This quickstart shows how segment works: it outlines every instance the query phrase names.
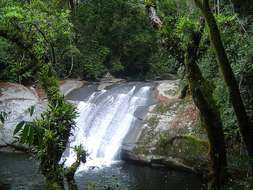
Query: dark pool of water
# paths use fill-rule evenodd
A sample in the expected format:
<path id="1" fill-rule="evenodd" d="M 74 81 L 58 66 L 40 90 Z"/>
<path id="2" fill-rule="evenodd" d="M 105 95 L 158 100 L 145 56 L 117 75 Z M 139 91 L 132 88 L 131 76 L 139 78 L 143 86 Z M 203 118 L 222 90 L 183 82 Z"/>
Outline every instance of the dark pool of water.
<path id="1" fill-rule="evenodd" d="M 0 190 L 43 190 L 44 179 L 42 175 L 40 174 L 38 169 L 39 167 L 38 163 L 31 159 L 26 155 L 24 154 L 4 153 L 0 153 Z"/>
<path id="2" fill-rule="evenodd" d="M 132 190 L 201 190 L 201 183 L 198 177 L 190 174 L 180 172 L 151 169 L 151 168 L 133 165 L 124 162 L 120 162 L 110 167 L 98 170 L 94 169 L 76 175 L 76 180 L 79 190 L 86 190 L 88 184 L 94 184 L 95 189 L 99 189 L 99 186 L 117 186 L 117 184 L 125 189 Z M 4 153 L 0 153 L 0 190 L 44 190 L 44 177 L 39 172 L 38 167 L 38 163 L 34 160 L 23 154 Z"/>

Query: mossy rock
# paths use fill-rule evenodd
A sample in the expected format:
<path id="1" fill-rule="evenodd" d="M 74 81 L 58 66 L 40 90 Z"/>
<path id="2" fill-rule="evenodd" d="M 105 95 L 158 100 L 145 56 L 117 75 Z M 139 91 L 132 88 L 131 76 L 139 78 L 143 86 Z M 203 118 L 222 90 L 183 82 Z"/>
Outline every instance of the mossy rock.
<path id="1" fill-rule="evenodd" d="M 165 136 L 161 136 L 160 140 L 157 145 L 157 151 L 156 153 L 160 155 L 168 156 L 182 159 L 188 165 L 192 166 L 196 168 L 200 168 L 207 165 L 208 157 L 208 151 L 209 147 L 208 142 L 207 142 L 196 137 L 191 135 L 179 135 L 177 136 L 171 137 Z"/>

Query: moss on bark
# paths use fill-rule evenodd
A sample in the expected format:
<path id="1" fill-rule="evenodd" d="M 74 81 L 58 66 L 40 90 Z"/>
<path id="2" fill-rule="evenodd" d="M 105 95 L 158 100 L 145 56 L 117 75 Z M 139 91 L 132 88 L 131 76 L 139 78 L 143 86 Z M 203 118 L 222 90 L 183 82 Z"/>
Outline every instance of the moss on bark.
<path id="1" fill-rule="evenodd" d="M 217 60 L 225 82 L 228 88 L 229 94 L 236 116 L 241 135 L 245 144 L 250 158 L 251 158 L 252 175 L 253 173 L 253 128 L 249 120 L 239 89 L 235 76 L 232 69 L 226 52 L 222 41 L 219 29 L 214 16 L 210 8 L 208 0 L 195 0 L 196 5 L 199 7 L 207 23 L 209 30 L 209 36 L 216 54 Z"/>
<path id="2" fill-rule="evenodd" d="M 210 182 L 211 186 L 215 189 L 220 189 L 222 185 L 226 180 L 227 168 L 227 164 L 226 151 L 223 131 L 222 124 L 219 112 L 215 105 L 212 95 L 212 91 L 207 82 L 203 77 L 201 72 L 197 64 L 197 57 L 199 46 L 201 39 L 204 27 L 204 23 L 202 19 L 200 27 L 200 30 L 196 32 L 192 32 L 190 39 L 191 39 L 187 47 L 185 58 L 185 63 L 187 76 L 191 93 L 195 104 L 198 108 L 200 112 L 201 118 L 206 129 L 208 135 L 209 143 L 209 153 L 211 162 L 210 166 L 211 170 L 211 178 Z"/>

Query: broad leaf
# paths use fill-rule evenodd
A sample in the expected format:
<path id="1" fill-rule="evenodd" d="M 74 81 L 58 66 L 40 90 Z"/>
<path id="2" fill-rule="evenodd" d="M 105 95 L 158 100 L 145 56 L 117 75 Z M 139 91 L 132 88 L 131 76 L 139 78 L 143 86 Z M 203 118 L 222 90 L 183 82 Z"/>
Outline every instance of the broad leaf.
<path id="1" fill-rule="evenodd" d="M 16 127 L 14 131 L 14 135 L 18 133 L 20 131 L 21 131 L 24 126 L 26 122 L 24 121 L 22 121 L 16 125 Z"/>

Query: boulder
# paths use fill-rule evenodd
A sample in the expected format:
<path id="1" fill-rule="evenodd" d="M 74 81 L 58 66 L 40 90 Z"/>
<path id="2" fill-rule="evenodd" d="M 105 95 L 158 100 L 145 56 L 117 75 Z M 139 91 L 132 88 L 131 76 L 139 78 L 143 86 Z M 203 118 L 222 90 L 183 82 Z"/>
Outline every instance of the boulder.
<path id="1" fill-rule="evenodd" d="M 115 84 L 122 83 L 120 82 L 124 82 L 126 81 L 125 79 L 117 78 L 116 78 L 113 76 L 108 72 L 100 79 L 100 81 L 98 85 L 98 90 L 103 90 L 110 87 L 111 86 Z"/>
<path id="2" fill-rule="evenodd" d="M 45 94 L 42 89 L 36 89 L 32 86 L 28 87 L 18 84 L 5 82 L 0 82 L 0 111 L 7 113 L 7 118 L 5 122 L 3 127 L 0 127 L 0 146 L 4 147 L 5 146 L 13 143 L 15 139 L 14 140 L 13 133 L 15 128 L 18 123 L 23 120 L 30 121 L 37 117 L 39 117 L 42 112 L 46 110 L 47 106 L 47 100 Z M 84 81 L 70 80 L 66 80 L 61 82 L 60 89 L 65 96 L 72 91 L 83 86 L 85 83 Z M 35 110 L 33 115 L 31 117 L 28 109 L 34 105 Z"/>
<path id="3" fill-rule="evenodd" d="M 154 156 L 139 155 L 134 153 L 134 152 L 126 150 L 122 150 L 121 155 L 122 160 L 130 162 L 134 164 L 139 165 L 148 166 L 154 168 L 160 168 L 172 170 L 176 170 L 185 172 L 197 174 L 197 171 L 193 168 L 186 165 L 179 161 L 178 159 L 170 157 Z"/>
<path id="4" fill-rule="evenodd" d="M 26 87 L 22 85 L 18 84 L 8 83 L 0 83 L 1 94 L 0 97 L 0 108 L 1 112 L 3 112 L 7 113 L 7 118 L 5 122 L 4 123 L 4 127 L 0 128 L 0 145 L 10 144 L 14 141 L 13 134 L 16 124 L 23 120 L 31 120 L 36 117 L 40 115 L 45 109 L 47 104 L 46 101 L 41 100 L 33 87 Z M 32 117 L 30 115 L 28 111 L 28 109 L 32 106 L 36 107 L 35 108 L 35 112 Z"/>
<path id="5" fill-rule="evenodd" d="M 65 81 L 61 81 L 60 90 L 63 94 L 65 96 L 66 96 L 71 92 L 74 90 L 81 88 L 86 82 L 85 81 L 71 80 L 63 80 Z"/>
<path id="6" fill-rule="evenodd" d="M 149 165 L 153 167 L 167 167 L 176 169 L 179 168 L 185 168 L 185 170 L 190 170 L 194 169 L 198 170 L 207 166 L 208 154 L 208 147 L 207 138 L 203 129 L 199 125 L 199 113 L 191 98 L 187 96 L 184 100 L 179 98 L 180 91 L 179 86 L 179 80 L 168 80 L 166 81 L 157 81 L 157 85 L 155 89 L 155 97 L 157 101 L 157 104 L 149 107 L 149 110 L 142 122 L 141 131 L 136 144 L 130 149 L 126 149 L 132 153 L 130 154 L 123 153 L 123 159 L 132 159 L 136 162 L 142 162 L 148 158 L 150 159 Z M 183 138 L 177 138 L 171 144 L 170 140 L 179 136 Z"/>

